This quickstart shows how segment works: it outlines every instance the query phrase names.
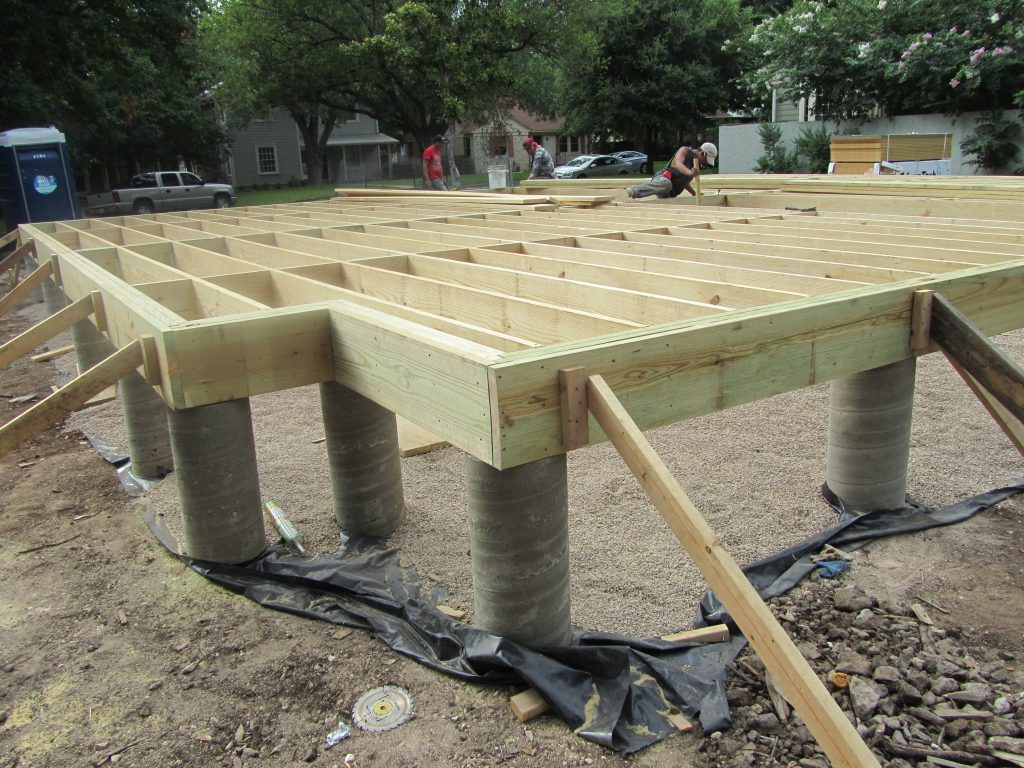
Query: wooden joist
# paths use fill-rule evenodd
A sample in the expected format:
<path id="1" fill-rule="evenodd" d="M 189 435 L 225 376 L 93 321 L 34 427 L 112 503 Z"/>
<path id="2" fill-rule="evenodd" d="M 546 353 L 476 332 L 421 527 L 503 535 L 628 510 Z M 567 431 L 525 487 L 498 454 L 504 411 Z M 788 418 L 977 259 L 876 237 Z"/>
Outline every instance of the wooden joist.
<path id="1" fill-rule="evenodd" d="M 596 375 L 588 377 L 588 407 L 640 483 L 765 665 L 783 694 L 800 715 L 805 724 L 836 768 L 869 768 L 879 763 L 802 655 L 658 456 L 603 379 Z"/>

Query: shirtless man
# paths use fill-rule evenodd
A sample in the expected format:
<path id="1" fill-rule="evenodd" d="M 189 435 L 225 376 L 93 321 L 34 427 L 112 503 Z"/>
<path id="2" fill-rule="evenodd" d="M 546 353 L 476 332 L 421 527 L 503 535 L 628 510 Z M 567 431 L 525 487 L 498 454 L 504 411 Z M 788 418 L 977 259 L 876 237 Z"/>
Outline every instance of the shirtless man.
<path id="1" fill-rule="evenodd" d="M 626 189 L 629 198 L 640 198 L 652 195 L 663 198 L 677 197 L 684 189 L 692 195 L 697 195 L 690 184 L 700 167 L 715 166 L 718 152 L 714 144 L 706 141 L 698 150 L 684 145 L 678 149 L 668 165 L 652 177 L 648 183 Z M 695 162 L 700 164 L 696 169 Z"/>

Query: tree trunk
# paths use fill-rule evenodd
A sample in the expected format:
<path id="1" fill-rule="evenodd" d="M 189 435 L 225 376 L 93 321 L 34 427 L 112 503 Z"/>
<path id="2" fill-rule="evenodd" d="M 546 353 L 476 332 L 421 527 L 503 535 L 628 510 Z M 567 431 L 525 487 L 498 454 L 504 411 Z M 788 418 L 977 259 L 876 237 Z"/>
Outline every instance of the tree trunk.
<path id="1" fill-rule="evenodd" d="M 332 110 L 326 110 L 325 114 L 321 117 L 321 108 L 317 107 L 306 109 L 299 106 L 288 106 L 288 110 L 300 131 L 306 152 L 306 161 L 308 180 L 311 186 L 321 185 L 323 179 L 322 168 L 327 146 L 327 142 L 336 122 L 336 113 Z"/>

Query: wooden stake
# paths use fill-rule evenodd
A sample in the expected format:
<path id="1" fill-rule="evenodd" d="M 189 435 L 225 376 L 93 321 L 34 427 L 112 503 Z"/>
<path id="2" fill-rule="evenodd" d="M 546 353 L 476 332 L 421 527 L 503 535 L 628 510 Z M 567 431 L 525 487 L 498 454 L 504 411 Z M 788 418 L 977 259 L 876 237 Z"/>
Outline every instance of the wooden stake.
<path id="1" fill-rule="evenodd" d="M 727 625 L 719 624 L 661 636 L 661 640 L 672 642 L 707 643 L 718 642 L 724 642 L 730 640 L 730 633 Z"/>
<path id="2" fill-rule="evenodd" d="M 31 362 L 45 362 L 62 356 L 74 350 L 74 345 L 68 345 L 37 354 L 30 357 Z"/>
<path id="3" fill-rule="evenodd" d="M 588 378 L 588 405 L 598 422 L 645 490 L 772 675 L 782 693 L 790 701 L 836 768 L 879 768 L 879 763 L 787 634 L 673 477 L 601 376 L 593 375 Z"/>
<path id="4" fill-rule="evenodd" d="M 91 298 L 85 297 L 64 308 L 0 346 L 0 367 L 5 366 L 66 330 L 92 313 L 93 303 Z"/>
<path id="5" fill-rule="evenodd" d="M 930 290 L 916 290 L 913 295 L 913 301 L 911 315 L 911 336 L 910 345 L 912 350 L 917 354 L 928 352 L 931 345 L 931 322 L 934 291 Z"/>
<path id="6" fill-rule="evenodd" d="M 85 404 L 88 400 L 133 371 L 143 364 L 142 343 L 136 340 L 88 370 L 54 393 L 19 415 L 0 428 L 0 457 L 12 450 Z"/>
<path id="7" fill-rule="evenodd" d="M 559 380 L 561 404 L 563 448 L 567 451 L 584 446 L 589 444 L 589 430 L 587 400 L 587 388 L 585 367 L 577 367 L 559 370 Z"/>
<path id="8" fill-rule="evenodd" d="M 52 274 L 52 265 L 48 260 L 31 273 L 20 283 L 16 285 L 5 295 L 0 300 L 0 315 L 5 314 L 33 292 L 42 282 Z"/>

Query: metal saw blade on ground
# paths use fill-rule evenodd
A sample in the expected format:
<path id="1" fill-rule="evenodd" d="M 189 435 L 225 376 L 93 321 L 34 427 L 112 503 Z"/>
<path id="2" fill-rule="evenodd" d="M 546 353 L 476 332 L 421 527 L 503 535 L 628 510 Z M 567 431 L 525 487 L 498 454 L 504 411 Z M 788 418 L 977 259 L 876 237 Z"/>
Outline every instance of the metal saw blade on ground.
<path id="1" fill-rule="evenodd" d="M 359 698 L 353 708 L 352 717 L 357 726 L 366 731 L 385 731 L 394 728 L 408 720 L 412 715 L 413 703 L 410 693 L 397 686 L 383 686 L 368 691 Z"/>

